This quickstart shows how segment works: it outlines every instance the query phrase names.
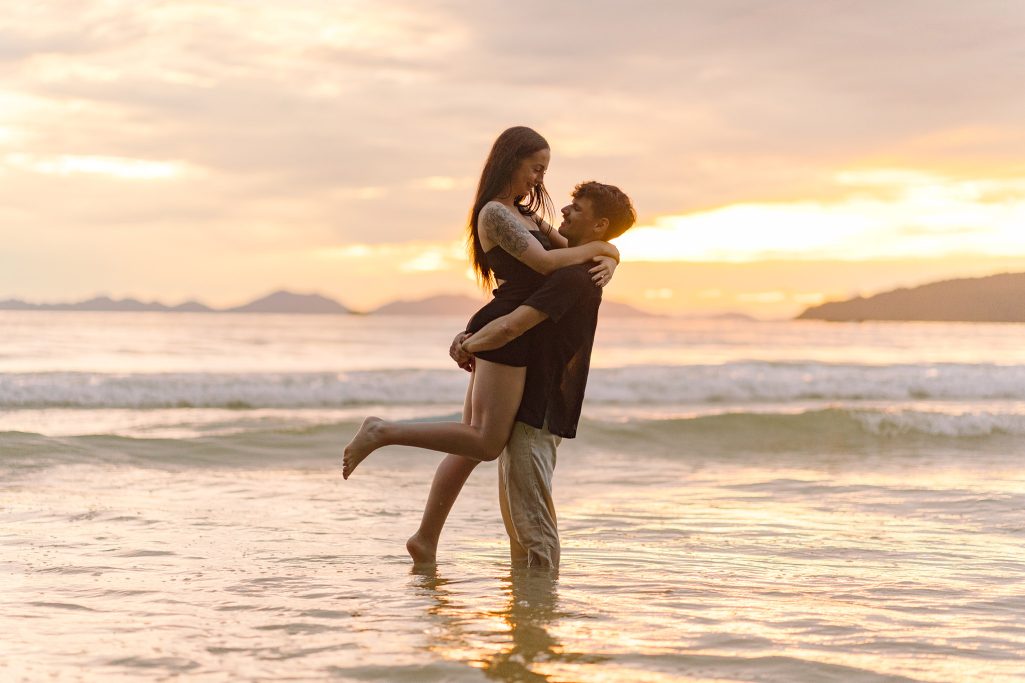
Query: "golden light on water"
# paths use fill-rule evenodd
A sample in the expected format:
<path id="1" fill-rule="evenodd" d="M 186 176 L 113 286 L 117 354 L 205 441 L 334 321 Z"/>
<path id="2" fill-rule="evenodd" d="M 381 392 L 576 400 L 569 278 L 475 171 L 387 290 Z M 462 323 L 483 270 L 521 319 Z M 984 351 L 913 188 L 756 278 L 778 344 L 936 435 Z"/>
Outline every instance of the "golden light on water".
<path id="1" fill-rule="evenodd" d="M 556 581 L 541 573 L 517 570 L 502 580 L 502 596 L 472 596 L 473 588 L 430 571 L 418 585 L 433 604 L 432 652 L 452 662 L 466 662 L 497 680 L 575 681 L 633 682 L 750 680 L 774 671 L 788 680 L 814 680 L 827 674 L 840 680 L 866 672 L 926 680 L 968 680 L 979 671 L 969 652 L 945 658 L 909 656 L 902 644 L 911 637 L 941 649 L 963 637 L 963 632 L 984 632 L 991 617 L 950 623 L 913 617 L 931 597 L 914 589 L 931 584 L 935 591 L 962 591 L 962 579 L 925 561 L 908 563 L 902 558 L 957 552 L 976 553 L 980 561 L 1021 555 L 1007 539 L 966 537 L 951 547 L 952 535 L 972 524 L 957 514 L 933 514 L 911 500 L 967 486 L 988 492 L 990 485 L 964 469 L 917 472 L 913 486 L 897 468 L 857 468 L 840 459 L 827 481 L 821 468 L 775 466 L 771 473 L 754 466 L 720 464 L 692 472 L 681 485 L 659 484 L 656 496 L 636 497 L 635 492 L 607 490 L 601 501 L 570 494 L 562 506 L 574 560 Z M 636 484 L 657 476 L 657 468 L 645 467 L 623 476 Z M 630 527 L 629 542 L 610 542 L 624 525 Z M 1012 669 L 995 663 L 994 678 L 1006 679 Z M 601 568 L 598 573 L 577 571 L 580 564 Z M 616 613 L 615 626 L 599 615 Z"/>
<path id="2" fill-rule="evenodd" d="M 1018 664 L 1007 649 L 1019 640 L 1010 606 L 1019 598 L 1017 582 L 1005 580 L 1012 564 L 1024 560 L 1019 544 L 990 518 L 998 505 L 1011 522 L 1016 491 L 988 466 L 920 469 L 913 460 L 825 455 L 811 462 L 782 455 L 767 467 L 735 452 L 732 465 L 713 457 L 684 461 L 660 458 L 605 463 L 601 474 L 581 462 L 566 461 L 559 496 L 566 559 L 560 576 L 511 570 L 505 563 L 497 519 L 487 523 L 492 485 L 470 489 L 445 549 L 452 554 L 439 568 L 413 572 L 393 555 L 410 520 L 381 503 L 385 490 L 422 488 L 431 468 L 416 458 L 383 464 L 339 505 L 338 484 L 329 472 L 280 470 L 137 471 L 90 464 L 62 467 L 38 485 L 10 491 L 9 512 L 28 519 L 69 520 L 52 528 L 47 543 L 40 543 L 31 526 L 13 527 L 10 542 L 22 549 L 18 562 L 34 569 L 16 589 L 25 615 L 52 615 L 40 629 L 18 630 L 18 640 L 36 646 L 40 663 L 55 668 L 86 646 L 107 666 L 125 666 L 125 652 L 163 653 L 159 665 L 219 667 L 236 672 L 265 671 L 276 663 L 309 673 L 345 666 L 356 680 L 386 669 L 398 680 L 414 680 L 424 662 L 447 662 L 437 676 L 475 667 L 498 681 L 705 681 L 758 679 L 805 681 L 900 675 L 923 681 L 1015 680 Z M 161 628 L 159 639 L 151 628 L 120 622 L 134 612 Z M 202 638 L 165 639 L 182 631 Z M 365 554 L 387 559 L 367 563 Z"/>

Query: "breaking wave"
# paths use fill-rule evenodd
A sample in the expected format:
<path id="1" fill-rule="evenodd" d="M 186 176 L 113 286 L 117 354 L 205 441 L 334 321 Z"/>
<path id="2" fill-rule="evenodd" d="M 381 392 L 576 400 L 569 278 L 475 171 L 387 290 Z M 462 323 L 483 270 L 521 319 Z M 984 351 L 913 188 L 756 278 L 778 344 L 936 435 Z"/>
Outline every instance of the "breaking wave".
<path id="1" fill-rule="evenodd" d="M 655 405 L 771 402 L 873 400 L 885 401 L 922 400 L 1025 400 L 1025 366 L 986 364 L 914 364 L 879 366 L 848 364 L 738 362 L 719 365 L 666 366 L 637 366 L 591 370 L 587 399 L 589 404 Z M 424 405 L 461 404 L 468 376 L 455 370 L 398 369 L 381 371 L 278 373 L 189 373 L 111 374 L 65 372 L 0 374 L 0 409 L 23 408 L 307 408 L 370 405 Z"/>

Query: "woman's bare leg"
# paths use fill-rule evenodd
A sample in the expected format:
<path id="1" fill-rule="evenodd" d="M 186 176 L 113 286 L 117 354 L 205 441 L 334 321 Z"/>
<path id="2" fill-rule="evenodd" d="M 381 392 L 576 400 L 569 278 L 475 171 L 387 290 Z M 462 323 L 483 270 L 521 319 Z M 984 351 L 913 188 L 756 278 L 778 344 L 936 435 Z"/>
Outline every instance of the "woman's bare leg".
<path id="1" fill-rule="evenodd" d="M 415 564 L 432 563 L 436 561 L 437 548 L 442 530 L 449 514 L 463 486 L 474 469 L 481 462 L 450 454 L 439 465 L 435 474 L 419 528 L 407 541 L 406 547 Z"/>
<path id="2" fill-rule="evenodd" d="M 466 457 L 480 461 L 489 461 L 497 458 L 509 437 L 522 396 L 527 368 L 509 366 L 477 359 L 471 403 L 471 424 L 449 422 L 443 423 L 397 423 L 385 421 L 375 417 L 368 417 L 345 449 L 343 460 L 343 476 L 346 480 L 362 460 L 375 450 L 385 445 L 407 445 Z"/>
<path id="3" fill-rule="evenodd" d="M 480 461 L 449 454 L 440 463 L 434 476 L 419 528 L 407 541 L 406 547 L 415 564 L 427 564 L 435 562 L 441 532 L 454 503 L 467 479 Z M 472 420 L 472 395 L 475 375 L 471 373 L 464 404 L 462 419 L 464 424 L 470 424 Z"/>

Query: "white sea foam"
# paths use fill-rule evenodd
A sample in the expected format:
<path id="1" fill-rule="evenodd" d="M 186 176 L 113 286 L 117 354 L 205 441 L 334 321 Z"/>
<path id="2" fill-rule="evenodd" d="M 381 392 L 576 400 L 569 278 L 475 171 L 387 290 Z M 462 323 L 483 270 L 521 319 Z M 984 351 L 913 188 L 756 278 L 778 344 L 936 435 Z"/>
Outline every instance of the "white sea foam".
<path id="1" fill-rule="evenodd" d="M 915 364 L 878 366 L 845 364 L 740 362 L 717 365 L 641 366 L 592 370 L 586 400 L 592 405 L 731 404 L 753 402 L 781 403 L 807 401 L 1025 400 L 1025 365 Z M 368 404 L 399 405 L 449 405 L 462 403 L 468 375 L 455 370 L 396 369 L 337 373 L 161 373 L 115 374 L 57 372 L 0 374 L 0 408 L 38 408 L 53 407 L 108 408 L 217 407 L 241 408 L 342 407 Z"/>
<path id="2" fill-rule="evenodd" d="M 849 446 L 859 442 L 896 444 L 921 438 L 960 439 L 1025 435 L 1025 403 L 996 401 L 974 405 L 958 403 L 873 404 L 861 402 L 841 403 L 815 402 L 787 406 L 763 404 L 720 406 L 694 406 L 681 410 L 635 406 L 587 406 L 579 429 L 578 440 L 589 447 L 610 448 L 623 452 L 650 451 L 650 438 L 664 444 L 669 452 L 689 451 L 699 439 L 719 451 L 759 449 L 770 435 L 789 450 L 818 452 L 826 442 L 840 440 Z M 265 408 L 246 410 L 219 408 L 182 409 L 174 408 L 155 409 L 109 408 L 69 409 L 58 408 L 22 409 L 0 413 L 0 438 L 9 450 L 16 432 L 57 437 L 92 435 L 148 439 L 185 439 L 275 433 L 299 434 L 308 431 L 348 434 L 355 430 L 367 412 L 398 420 L 450 421 L 458 419 L 458 409 L 424 404 L 416 406 L 356 406 L 345 408 Z M 1006 452 L 1006 443 L 997 447 Z M 335 434 L 332 444 L 342 437 Z"/>
<path id="3" fill-rule="evenodd" d="M 947 437 L 975 437 L 1001 434 L 1014 435 L 1025 435 L 1025 414 L 983 411 L 953 412 L 910 410 L 891 410 L 882 411 L 852 410 L 845 412 L 868 432 L 879 436 L 896 437 L 913 434 Z"/>
<path id="4" fill-rule="evenodd" d="M 851 431 L 865 435 L 896 439 L 907 436 L 929 436 L 962 438 L 999 435 L 1025 435 L 1025 412 L 1013 408 L 1003 410 L 923 409 L 894 406 L 865 408 L 848 406 L 837 406 L 824 409 L 804 411 L 792 414 L 770 413 L 728 413 L 722 416 L 698 417 L 690 423 L 695 424 L 705 421 L 714 422 L 721 417 L 732 422 L 734 429 L 755 434 L 774 427 L 789 427 L 806 432 L 810 444 L 817 444 L 818 432 L 832 432 Z"/>
<path id="5" fill-rule="evenodd" d="M 922 400 L 995 399 L 1012 400 L 1025 398 L 1025 366 L 1011 366 L 963 364 L 907 364 L 882 366 L 849 364 L 736 362 L 718 365 L 619 368 L 600 371 L 589 386 L 588 399 L 600 402 L 645 403 L 677 403 L 784 402 L 814 400 Z"/>

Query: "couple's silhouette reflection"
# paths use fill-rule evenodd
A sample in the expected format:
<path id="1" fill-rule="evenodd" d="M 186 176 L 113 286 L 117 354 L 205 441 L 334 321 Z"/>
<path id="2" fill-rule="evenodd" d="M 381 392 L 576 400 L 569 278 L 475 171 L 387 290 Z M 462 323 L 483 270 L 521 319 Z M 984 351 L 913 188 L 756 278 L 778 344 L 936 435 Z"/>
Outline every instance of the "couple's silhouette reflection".
<path id="1" fill-rule="evenodd" d="M 449 659 L 458 658 L 483 671 L 488 678 L 503 681 L 548 681 L 554 670 L 563 670 L 568 665 L 601 661 L 604 657 L 567 652 L 554 634 L 561 620 L 583 617 L 562 611 L 559 605 L 557 572 L 515 566 L 501 580 L 501 589 L 505 596 L 504 605 L 498 612 L 475 609 L 451 587 L 456 583 L 443 577 L 436 566 L 414 568 L 415 586 L 432 600 L 426 612 L 437 627 L 430 630 L 431 642 L 427 648 Z M 493 627 L 483 634 L 479 628 L 481 620 L 496 619 L 503 621 L 505 628 Z"/>

